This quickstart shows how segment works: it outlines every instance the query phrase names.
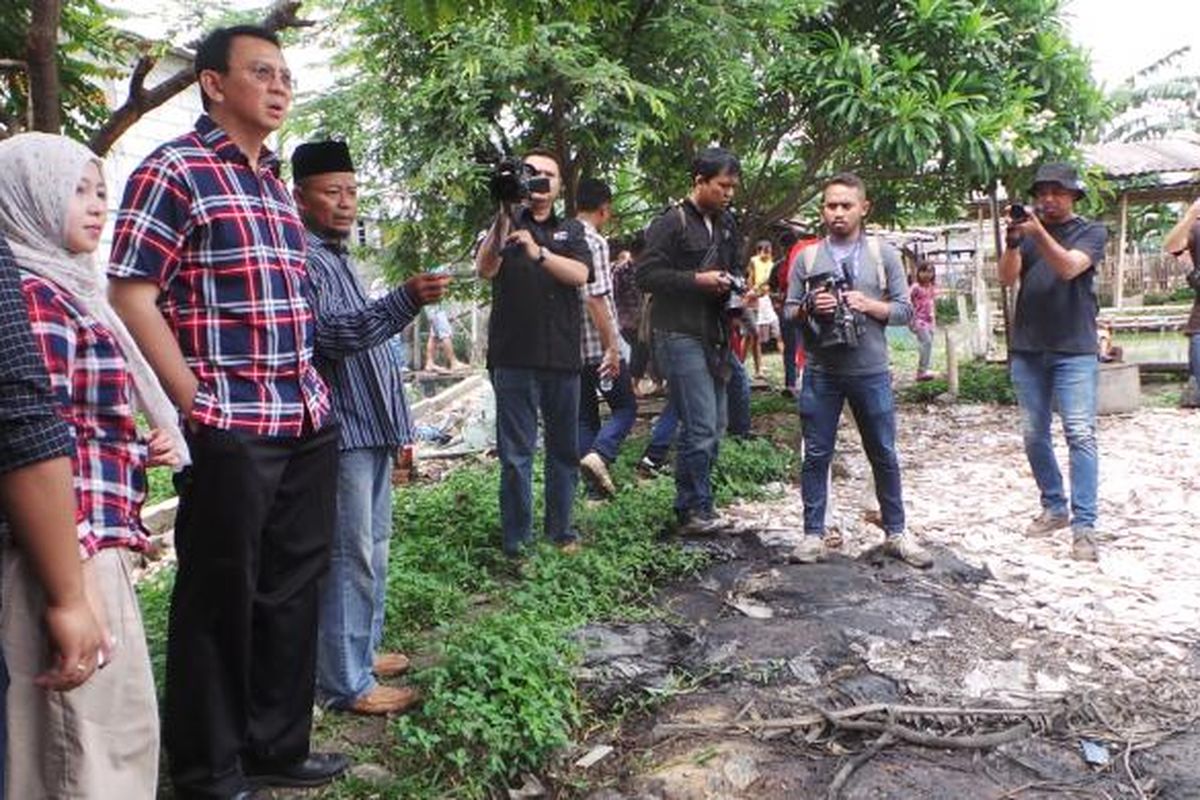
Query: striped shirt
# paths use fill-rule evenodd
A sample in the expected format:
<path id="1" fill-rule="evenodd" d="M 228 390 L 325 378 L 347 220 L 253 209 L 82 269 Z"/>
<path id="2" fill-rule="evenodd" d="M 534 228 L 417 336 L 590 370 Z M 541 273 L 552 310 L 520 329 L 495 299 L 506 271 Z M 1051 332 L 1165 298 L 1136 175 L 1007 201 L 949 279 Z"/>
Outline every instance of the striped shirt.
<path id="1" fill-rule="evenodd" d="M 22 271 L 22 287 L 34 336 L 46 366 L 61 417 L 69 424 L 75 440 L 75 456 L 72 461 L 76 499 L 76 518 L 81 556 L 86 559 L 107 546 L 144 550 L 149 542 L 140 514 L 147 490 L 145 471 L 147 448 L 136 430 L 132 405 L 133 387 L 125 358 L 110 330 L 80 309 L 57 285 L 39 276 Z"/>
<path id="2" fill-rule="evenodd" d="M 0 352 L 3 356 L 0 360 L 0 474 L 44 461 L 73 454 L 73 441 L 70 431 L 57 414 L 43 359 L 31 332 L 30 323 L 23 296 L 20 277 L 6 242 L 0 236 Z"/>
<path id="3" fill-rule="evenodd" d="M 343 243 L 324 241 L 309 231 L 307 235 L 307 258 L 310 300 L 315 313 L 315 346 L 317 367 L 331 388 L 334 408 L 341 423 L 341 446 L 343 450 L 378 447 L 394 447 L 412 441 L 411 420 L 402 385 L 400 364 L 390 339 L 411 323 L 420 309 L 402 285 L 374 301 L 369 300 L 354 270 Z"/>
<path id="4" fill-rule="evenodd" d="M 591 252 L 593 268 L 592 279 L 581 288 L 580 295 L 583 306 L 583 319 L 581 341 L 581 357 L 583 365 L 595 365 L 602 361 L 604 354 L 603 344 L 599 330 L 593 321 L 587 306 L 587 298 L 592 297 L 603 297 L 607 311 L 611 319 L 614 333 L 617 331 L 617 314 L 613 293 L 613 285 L 610 262 L 610 254 L 608 242 L 590 222 L 580 218 L 588 247 Z"/>
<path id="5" fill-rule="evenodd" d="M 239 148 L 211 118 L 202 114 L 193 131 L 156 149 L 130 176 L 116 221 L 109 276 L 153 280 L 163 292 L 159 304 L 188 364 L 200 381 L 190 419 L 201 424 L 261 436 L 297 436 L 322 426 L 331 414 L 328 391 L 312 363 L 312 314 L 305 297 L 305 232 L 288 189 L 276 174 L 278 159 L 264 148 L 255 171 Z"/>

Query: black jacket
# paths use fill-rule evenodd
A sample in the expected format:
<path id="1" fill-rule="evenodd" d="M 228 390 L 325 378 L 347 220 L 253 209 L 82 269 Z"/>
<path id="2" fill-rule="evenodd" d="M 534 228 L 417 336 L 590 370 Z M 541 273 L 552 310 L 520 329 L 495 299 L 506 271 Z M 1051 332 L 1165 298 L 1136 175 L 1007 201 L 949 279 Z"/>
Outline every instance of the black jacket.
<path id="1" fill-rule="evenodd" d="M 695 285 L 694 276 L 697 272 L 717 269 L 740 275 L 744 272 L 741 255 L 740 237 L 733 215 L 726 211 L 711 220 L 713 227 L 711 235 L 701 212 L 689 199 L 667 210 L 652 222 L 646 232 L 644 249 L 637 266 L 637 284 L 643 292 L 652 294 L 651 325 L 652 329 L 678 332 L 696 336 L 709 343 L 722 344 L 728 340 L 728 324 L 724 310 L 726 296 L 716 296 Z M 715 239 L 717 247 L 714 256 L 704 261 Z"/>

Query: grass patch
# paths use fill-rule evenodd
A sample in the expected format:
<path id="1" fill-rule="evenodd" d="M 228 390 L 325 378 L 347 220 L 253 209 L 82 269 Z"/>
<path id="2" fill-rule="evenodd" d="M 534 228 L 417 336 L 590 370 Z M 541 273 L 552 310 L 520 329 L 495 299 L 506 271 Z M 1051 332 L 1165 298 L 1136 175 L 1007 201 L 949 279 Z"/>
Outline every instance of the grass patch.
<path id="1" fill-rule="evenodd" d="M 155 467 L 146 470 L 147 488 L 147 495 L 143 506 L 147 508 L 175 496 L 176 492 L 173 481 L 173 471 L 167 467 Z"/>
<path id="2" fill-rule="evenodd" d="M 959 370 L 959 389 L 957 403 L 985 403 L 1005 405 L 1016 405 L 1016 398 L 1006 365 L 979 361 L 961 363 Z M 929 381 L 916 383 L 899 389 L 898 395 L 901 402 L 916 403 L 929 403 L 948 391 L 948 381 L 942 377 Z"/>
<path id="3" fill-rule="evenodd" d="M 655 585 L 695 573 L 703 564 L 702 558 L 658 537 L 672 517 L 673 482 L 669 476 L 637 483 L 633 466 L 644 442 L 630 440 L 612 473 L 621 489 L 612 501 L 596 506 L 577 502 L 576 523 L 587 545 L 578 555 L 566 556 L 541 543 L 518 571 L 499 549 L 498 466 L 462 468 L 436 484 L 400 488 L 394 497 L 395 531 L 389 559 L 386 640 L 392 645 L 437 655 L 435 664 L 411 676 L 427 697 L 420 712 L 391 721 L 387 740 L 372 743 L 368 755 L 398 777 L 386 788 L 348 779 L 321 791 L 316 797 L 485 798 L 523 772 L 542 768 L 580 727 L 588 712 L 574 685 L 571 669 L 578 655 L 567 633 L 591 621 L 646 618 L 657 613 L 651 603 Z M 713 488 L 719 504 L 741 497 L 762 497 L 766 484 L 787 478 L 793 454 L 764 440 L 723 442 Z M 163 686 L 167 614 L 174 571 L 167 570 L 137 587 L 157 682 Z M 343 742 L 349 721 L 328 715 L 318 723 L 318 738 Z M 534 498 L 541 497 L 541 483 L 534 483 Z"/>

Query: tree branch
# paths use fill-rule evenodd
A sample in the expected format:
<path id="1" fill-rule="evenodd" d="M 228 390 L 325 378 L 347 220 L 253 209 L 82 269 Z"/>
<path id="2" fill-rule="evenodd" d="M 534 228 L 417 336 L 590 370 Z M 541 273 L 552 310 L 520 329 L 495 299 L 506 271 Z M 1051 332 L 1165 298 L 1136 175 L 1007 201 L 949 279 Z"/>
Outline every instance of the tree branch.
<path id="1" fill-rule="evenodd" d="M 151 89 L 145 88 L 145 81 L 157 63 L 157 57 L 143 53 L 135 65 L 130 80 L 128 98 L 91 137 L 88 145 L 98 156 L 104 156 L 118 139 L 145 114 L 162 105 L 191 85 L 195 80 L 194 69 L 190 66 L 181 69 Z M 270 10 L 260 24 L 268 30 L 275 32 L 286 29 L 295 29 L 313 26 L 316 22 L 298 17 L 301 0 L 280 0 Z"/>

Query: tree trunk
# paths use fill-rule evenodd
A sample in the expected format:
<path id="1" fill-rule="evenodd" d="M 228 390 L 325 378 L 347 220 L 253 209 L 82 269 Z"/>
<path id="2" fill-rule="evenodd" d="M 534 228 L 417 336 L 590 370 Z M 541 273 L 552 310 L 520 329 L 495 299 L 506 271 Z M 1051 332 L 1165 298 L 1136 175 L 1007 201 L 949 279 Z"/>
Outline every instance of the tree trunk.
<path id="1" fill-rule="evenodd" d="M 34 130 L 56 134 L 61 132 L 62 124 L 60 81 L 56 59 L 57 39 L 62 10 L 62 0 L 34 0 L 28 37 L 27 60 Z"/>

